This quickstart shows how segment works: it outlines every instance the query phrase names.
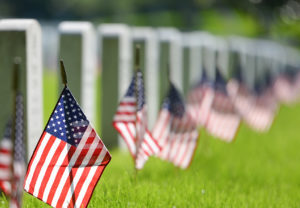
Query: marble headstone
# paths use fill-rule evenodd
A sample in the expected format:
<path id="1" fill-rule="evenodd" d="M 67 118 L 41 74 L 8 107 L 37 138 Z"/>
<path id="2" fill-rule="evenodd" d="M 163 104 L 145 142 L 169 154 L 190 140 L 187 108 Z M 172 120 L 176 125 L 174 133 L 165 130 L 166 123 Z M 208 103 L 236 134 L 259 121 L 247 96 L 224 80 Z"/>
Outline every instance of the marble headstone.
<path id="1" fill-rule="evenodd" d="M 0 104 L 1 108 L 0 113 L 0 130 L 3 135 L 5 123 L 12 117 L 12 77 L 13 61 L 16 56 L 20 57 L 22 59 L 21 68 L 21 74 L 20 83 L 22 92 L 24 96 L 25 122 L 25 131 L 27 147 L 27 158 L 29 160 L 40 137 L 43 129 L 43 96 L 42 91 L 43 87 L 42 66 L 42 54 L 41 29 L 39 24 L 36 20 L 30 19 L 2 19 L 0 22 L 0 51 L 1 55 L 0 70 L 0 80 L 1 85 L 0 90 L 0 97 L 1 95 Z"/>
<path id="2" fill-rule="evenodd" d="M 128 26 L 121 24 L 103 24 L 98 27 L 100 50 L 100 61 L 102 66 L 101 97 L 101 135 L 104 143 L 111 147 L 118 145 L 121 149 L 125 149 L 126 145 L 118 135 L 117 131 L 113 128 L 112 123 L 113 118 L 120 100 L 129 86 L 132 76 L 132 41 L 130 28 Z"/>
<path id="3" fill-rule="evenodd" d="M 95 117 L 95 107 L 96 101 L 95 86 L 97 67 L 97 52 L 96 33 L 94 28 L 92 24 L 89 22 L 66 21 L 59 24 L 60 41 L 59 54 L 59 58 L 63 60 L 68 74 L 68 86 L 81 106 L 83 110 L 89 119 L 94 123 Z M 59 83 L 61 87 L 61 82 L 59 82 Z"/>

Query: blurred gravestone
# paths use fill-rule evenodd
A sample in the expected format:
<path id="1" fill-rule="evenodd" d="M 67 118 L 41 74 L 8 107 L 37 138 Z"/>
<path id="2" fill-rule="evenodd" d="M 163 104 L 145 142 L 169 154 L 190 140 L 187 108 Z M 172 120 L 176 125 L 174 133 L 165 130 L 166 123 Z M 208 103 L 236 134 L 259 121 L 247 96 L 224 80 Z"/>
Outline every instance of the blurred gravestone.
<path id="1" fill-rule="evenodd" d="M 21 73 L 20 84 L 22 92 L 24 96 L 25 122 L 25 132 L 27 143 L 28 160 L 30 158 L 33 151 L 42 132 L 43 124 L 42 87 L 42 59 L 41 36 L 41 29 L 39 24 L 36 20 L 28 19 L 4 19 L 0 21 L 0 52 L 1 56 L 0 69 L 0 80 L 1 85 L 0 90 L 0 97 L 1 95 L 0 104 L 1 108 L 0 113 L 0 134 L 3 134 L 5 123 L 12 117 L 12 75 L 13 61 L 16 56 L 21 57 L 22 61 L 21 66 Z"/>
<path id="2" fill-rule="evenodd" d="M 101 84 L 102 92 L 101 121 L 101 134 L 103 140 L 109 147 L 119 145 L 123 150 L 126 146 L 122 139 L 119 137 L 117 131 L 113 128 L 112 123 L 113 118 L 120 100 L 125 93 L 130 84 L 132 72 L 132 46 L 130 29 L 126 25 L 118 24 L 104 24 L 99 26 L 98 30 L 100 38 L 100 57 L 102 68 L 102 79 Z"/>
<path id="3" fill-rule="evenodd" d="M 200 32 L 194 32 L 190 33 L 187 33 L 183 34 L 183 53 L 184 69 L 183 67 L 184 72 L 183 77 L 184 75 L 184 93 L 186 94 L 190 88 L 194 85 L 201 79 L 202 71 L 202 48 L 203 50 L 202 43 L 202 33 Z"/>
<path id="4" fill-rule="evenodd" d="M 149 28 L 140 28 L 136 27 L 132 28 L 133 46 L 133 50 L 136 45 L 140 45 L 141 49 L 141 55 L 140 59 L 141 63 L 141 70 L 143 71 L 145 83 L 146 99 L 148 110 L 148 122 L 151 129 L 155 123 L 159 108 L 159 101 L 158 74 L 159 64 L 158 59 L 159 55 L 158 44 L 158 40 L 157 33 L 153 29 Z M 132 64 L 132 70 L 134 67 Z"/>
<path id="5" fill-rule="evenodd" d="M 96 33 L 92 24 L 88 22 L 70 22 L 66 21 L 59 24 L 60 39 L 59 56 L 63 61 L 68 74 L 68 86 L 71 90 L 77 100 L 82 107 L 88 118 L 94 123 L 95 115 L 95 92 L 96 70 L 97 66 L 96 43 Z M 62 86 L 61 81 L 58 85 Z"/>
<path id="6" fill-rule="evenodd" d="M 209 34 L 205 34 L 207 35 L 203 35 L 202 40 L 203 38 L 203 65 L 206 72 L 207 76 L 211 81 L 215 80 L 216 68 L 216 49 L 217 49 L 215 37 Z"/>
<path id="7" fill-rule="evenodd" d="M 183 90 L 183 76 L 182 63 L 183 65 L 182 56 L 182 41 L 181 34 L 178 30 L 171 28 L 159 28 L 158 33 L 160 42 L 159 47 L 160 53 L 160 57 L 159 82 L 160 102 L 161 104 L 166 94 L 169 86 L 167 74 L 167 69 L 168 63 L 170 68 L 170 78 L 174 85 L 182 92 Z"/>

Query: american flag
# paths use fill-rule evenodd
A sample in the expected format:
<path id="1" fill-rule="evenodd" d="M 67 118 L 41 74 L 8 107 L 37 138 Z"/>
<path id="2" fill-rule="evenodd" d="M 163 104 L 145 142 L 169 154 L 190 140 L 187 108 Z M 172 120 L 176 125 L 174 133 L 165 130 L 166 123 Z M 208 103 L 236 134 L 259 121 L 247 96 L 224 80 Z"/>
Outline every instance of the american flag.
<path id="1" fill-rule="evenodd" d="M 297 75 L 295 79 L 295 77 L 290 77 L 285 74 L 280 74 L 275 81 L 273 88 L 274 93 L 279 102 L 283 103 L 284 104 L 292 104 L 296 102 L 299 98 L 299 88 L 296 87 L 297 83 Z"/>
<path id="2" fill-rule="evenodd" d="M 188 110 L 198 126 L 205 126 L 205 125 L 207 121 L 214 96 L 214 91 L 212 87 L 212 83 L 208 81 L 207 77 L 206 79 L 205 70 L 204 72 L 201 81 L 198 83 L 192 88 L 188 94 L 187 99 L 187 110 Z"/>
<path id="3" fill-rule="evenodd" d="M 217 69 L 215 85 L 215 93 L 212 105 L 207 122 L 205 127 L 210 134 L 223 140 L 227 142 L 231 142 L 235 137 L 235 136 L 238 131 L 240 123 L 240 117 L 238 113 L 235 108 L 230 96 L 228 94 L 226 87 L 226 83 L 224 79 Z"/>
<path id="4" fill-rule="evenodd" d="M 15 125 L 14 127 L 15 137 L 14 152 L 13 171 L 12 190 L 10 203 L 10 207 L 13 208 L 17 208 L 22 207 L 23 189 L 23 185 L 26 169 L 26 163 L 25 159 L 26 157 L 24 141 L 24 135 L 25 137 L 24 128 L 24 114 L 23 97 L 21 93 L 18 93 L 16 97 Z"/>
<path id="5" fill-rule="evenodd" d="M 19 92 L 16 97 L 16 110 L 15 125 L 13 129 L 12 123 L 13 122 L 9 121 L 6 126 L 3 140 L 1 141 L 0 154 L 0 187 L 7 196 L 10 197 L 10 207 L 15 208 L 22 207 L 23 185 L 24 178 L 25 172 L 25 156 L 24 135 L 23 102 L 23 97 Z M 15 134 L 15 142 L 13 146 L 12 137 L 13 130 Z"/>
<path id="6" fill-rule="evenodd" d="M 151 132 L 147 128 L 147 110 L 145 102 L 144 86 L 142 74 L 139 70 L 134 76 L 127 91 L 125 95 L 122 99 L 119 105 L 116 113 L 113 120 L 113 125 L 115 128 L 121 135 L 125 141 L 131 154 L 135 160 L 135 165 L 137 169 L 141 169 L 150 156 L 155 154 L 160 151 L 160 147 L 157 142 L 152 136 Z"/>
<path id="7" fill-rule="evenodd" d="M 25 179 L 24 188 L 27 192 L 50 205 L 53 207 L 87 207 L 93 191 L 101 176 L 105 168 L 111 160 L 110 154 L 92 126 L 84 114 L 68 88 L 66 86 L 62 92 L 53 112 L 37 145 L 29 163 Z"/>
<path id="8" fill-rule="evenodd" d="M 154 127 L 153 131 L 153 135 L 158 141 L 162 149 L 157 155 L 159 157 L 165 160 L 172 162 L 176 166 L 180 167 L 184 169 L 188 167 L 192 160 L 195 150 L 197 146 L 198 136 L 198 132 L 196 124 L 193 119 L 189 112 L 185 108 L 184 103 L 179 93 L 175 87 L 171 83 L 170 89 L 167 96 L 164 101 L 157 121 Z"/>
<path id="9" fill-rule="evenodd" d="M 9 196 L 11 193 L 11 171 L 12 155 L 12 151 L 13 145 L 11 139 L 11 133 L 12 129 L 11 125 L 11 121 L 9 121 L 6 125 L 4 135 L 2 141 L 1 139 L 0 148 L 0 188 L 5 194 Z"/>

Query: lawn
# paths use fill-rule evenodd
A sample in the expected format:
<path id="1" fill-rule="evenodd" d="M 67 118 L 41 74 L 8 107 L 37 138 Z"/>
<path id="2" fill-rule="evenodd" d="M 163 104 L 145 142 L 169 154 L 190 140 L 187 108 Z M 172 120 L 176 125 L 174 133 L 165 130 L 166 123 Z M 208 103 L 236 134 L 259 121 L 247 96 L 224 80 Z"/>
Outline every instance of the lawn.
<path id="1" fill-rule="evenodd" d="M 139 171 L 135 178 L 135 173 L 132 159 L 127 152 L 123 152 L 116 149 L 111 150 L 112 159 L 96 188 L 88 207 L 168 207 L 172 208 L 191 207 L 300 207 L 300 140 L 299 136 L 300 112 L 300 104 L 292 107 L 282 106 L 270 131 L 264 134 L 254 132 L 246 126 L 242 125 L 235 141 L 230 144 L 225 143 L 206 134 L 205 130 L 200 130 L 201 134 L 198 147 L 193 161 L 188 170 L 180 170 L 168 163 L 152 157 L 143 170 Z M 48 207 L 44 203 L 25 193 L 24 202 L 24 207 Z M 2 203 L 0 207 L 5 207 L 5 200 L 2 196 Z"/>

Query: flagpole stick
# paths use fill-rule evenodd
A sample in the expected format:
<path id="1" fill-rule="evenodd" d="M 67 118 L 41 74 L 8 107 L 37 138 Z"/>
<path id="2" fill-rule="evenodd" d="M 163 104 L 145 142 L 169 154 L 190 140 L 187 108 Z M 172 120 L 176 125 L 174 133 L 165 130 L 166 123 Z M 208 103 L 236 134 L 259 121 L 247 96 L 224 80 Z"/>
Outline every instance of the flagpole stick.
<path id="1" fill-rule="evenodd" d="M 136 167 L 136 162 L 139 146 L 139 139 L 140 139 L 138 134 L 138 130 L 137 126 L 138 126 L 137 122 L 138 118 L 138 98 L 139 96 L 137 87 L 138 85 L 138 73 L 140 70 L 140 45 L 136 45 L 135 50 L 135 84 L 135 89 L 136 107 L 136 118 L 135 122 L 136 134 L 136 139 L 135 143 L 136 147 L 135 162 L 134 167 L 135 165 L 135 178 L 136 180 L 138 169 Z"/>
<path id="2" fill-rule="evenodd" d="M 60 68 L 62 81 L 65 87 L 67 87 L 67 77 L 64 65 L 63 60 L 60 60 Z"/>
<path id="3" fill-rule="evenodd" d="M 11 153 L 12 151 L 11 159 L 12 157 L 11 168 L 11 196 L 10 196 L 11 198 L 13 193 L 14 179 L 14 165 L 15 149 L 16 131 L 16 109 L 17 95 L 19 91 L 19 79 L 20 67 L 21 59 L 20 57 L 16 57 L 14 58 L 13 75 L 12 87 L 13 95 L 13 100 L 12 107 L 13 105 L 12 114 L 12 122 L 11 133 L 12 149 Z"/>

